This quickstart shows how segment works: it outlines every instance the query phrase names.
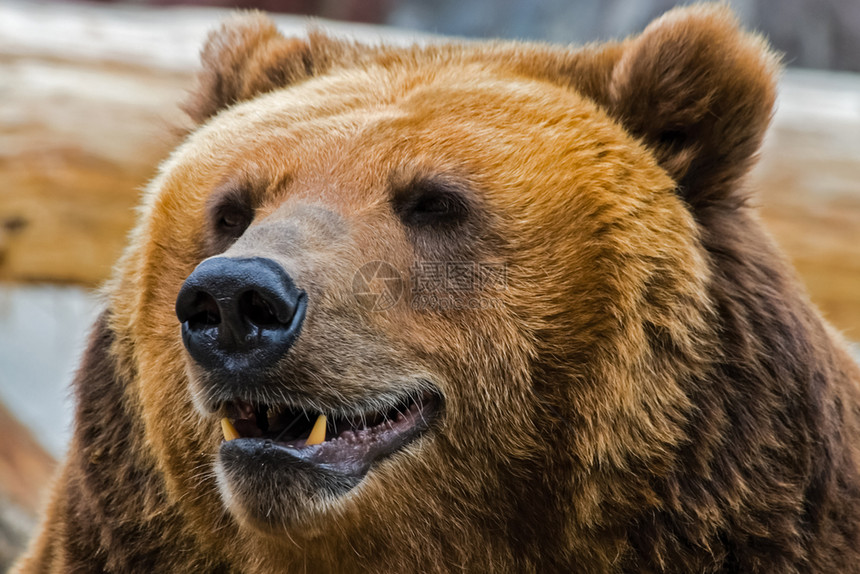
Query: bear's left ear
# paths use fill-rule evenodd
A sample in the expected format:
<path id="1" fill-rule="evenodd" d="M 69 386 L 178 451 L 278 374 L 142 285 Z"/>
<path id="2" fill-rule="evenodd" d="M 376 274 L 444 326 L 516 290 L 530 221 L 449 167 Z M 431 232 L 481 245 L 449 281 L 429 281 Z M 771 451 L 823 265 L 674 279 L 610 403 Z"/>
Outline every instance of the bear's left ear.
<path id="1" fill-rule="evenodd" d="M 339 60 L 358 49 L 357 45 L 349 45 L 312 31 L 307 39 L 287 38 L 280 33 L 271 19 L 259 12 L 243 12 L 228 18 L 219 29 L 209 34 L 201 53 L 202 68 L 197 77 L 197 85 L 183 108 L 195 122 L 201 123 L 222 109 L 272 90 L 290 85 L 326 70 L 335 60 Z"/>
<path id="2" fill-rule="evenodd" d="M 779 68 L 778 59 L 760 37 L 744 33 L 730 10 L 724 6 L 701 5 L 671 11 L 653 23 L 639 36 L 625 42 L 620 56 L 613 68 L 604 102 L 612 115 L 651 149 L 662 166 L 678 183 L 680 193 L 694 208 L 731 198 L 738 179 L 747 173 L 754 160 L 771 117 L 776 93 L 776 78 Z"/>

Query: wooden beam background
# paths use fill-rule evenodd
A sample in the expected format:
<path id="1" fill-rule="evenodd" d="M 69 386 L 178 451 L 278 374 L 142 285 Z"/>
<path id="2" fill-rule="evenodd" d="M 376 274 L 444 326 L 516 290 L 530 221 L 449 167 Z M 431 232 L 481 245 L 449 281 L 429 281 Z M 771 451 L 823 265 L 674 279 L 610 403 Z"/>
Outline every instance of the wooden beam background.
<path id="1" fill-rule="evenodd" d="M 186 121 L 177 106 L 189 86 L 203 36 L 226 14 L 220 10 L 176 8 L 155 11 L 137 7 L 109 8 L 94 6 L 11 3 L 0 4 L 0 281 L 29 282 L 63 282 L 94 286 L 105 280 L 133 222 L 139 191 L 172 147 Z M 779 108 L 750 185 L 758 189 L 762 217 L 797 267 L 813 298 L 830 320 L 856 340 L 860 340 L 860 76 L 791 71 L 782 80 Z M 409 41 L 409 33 L 361 26 L 323 23 L 324 27 L 367 41 Z M 306 20 L 281 16 L 277 20 L 287 34 L 304 34 Z"/>

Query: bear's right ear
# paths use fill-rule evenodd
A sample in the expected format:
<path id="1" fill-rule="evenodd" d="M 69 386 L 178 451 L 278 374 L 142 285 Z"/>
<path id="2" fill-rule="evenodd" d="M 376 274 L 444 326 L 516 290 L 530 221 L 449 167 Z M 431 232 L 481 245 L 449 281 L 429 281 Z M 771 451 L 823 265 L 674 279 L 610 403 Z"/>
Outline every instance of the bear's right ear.
<path id="1" fill-rule="evenodd" d="M 243 12 L 226 19 L 219 29 L 210 33 L 201 53 L 202 68 L 197 77 L 197 85 L 183 109 L 196 123 L 201 123 L 225 108 L 275 89 L 289 85 L 325 70 L 345 51 L 346 45 L 331 39 L 320 33 L 311 32 L 307 40 L 296 38 L 285 38 L 277 29 L 271 19 L 259 12 Z"/>

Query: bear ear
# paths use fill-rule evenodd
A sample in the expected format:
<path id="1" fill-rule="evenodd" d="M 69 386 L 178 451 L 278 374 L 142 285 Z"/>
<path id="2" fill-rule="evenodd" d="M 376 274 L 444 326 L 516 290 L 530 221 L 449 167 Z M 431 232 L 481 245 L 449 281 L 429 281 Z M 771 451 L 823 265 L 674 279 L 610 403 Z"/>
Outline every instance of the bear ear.
<path id="1" fill-rule="evenodd" d="M 243 12 L 228 18 L 219 29 L 210 33 L 201 52 L 202 69 L 197 75 L 197 86 L 183 108 L 195 122 L 201 123 L 219 111 L 234 104 L 312 76 L 328 67 L 332 61 L 344 51 L 345 46 L 317 32 L 311 32 L 307 40 L 283 37 L 269 17 L 259 12 Z"/>
<path id="2" fill-rule="evenodd" d="M 771 117 L 776 93 L 775 83 L 780 64 L 763 39 L 743 32 L 731 11 L 726 6 L 700 5 L 671 11 L 653 23 L 639 36 L 624 42 L 623 50 L 613 68 L 605 98 L 611 114 L 651 149 L 662 166 L 678 183 L 680 193 L 694 208 L 732 198 L 738 181 L 752 165 Z"/>

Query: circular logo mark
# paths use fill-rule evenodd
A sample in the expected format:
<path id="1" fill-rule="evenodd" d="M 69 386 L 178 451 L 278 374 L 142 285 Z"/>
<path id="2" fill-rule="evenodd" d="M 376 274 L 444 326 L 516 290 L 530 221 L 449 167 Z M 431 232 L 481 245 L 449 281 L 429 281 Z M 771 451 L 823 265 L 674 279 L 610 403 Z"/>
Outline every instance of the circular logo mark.
<path id="1" fill-rule="evenodd" d="M 402 297 L 404 289 L 404 283 L 401 275 L 395 267 L 383 261 L 372 261 L 360 267 L 353 277 L 352 285 L 353 293 L 358 303 L 364 308 L 371 311 L 384 311 L 394 306 Z"/>

